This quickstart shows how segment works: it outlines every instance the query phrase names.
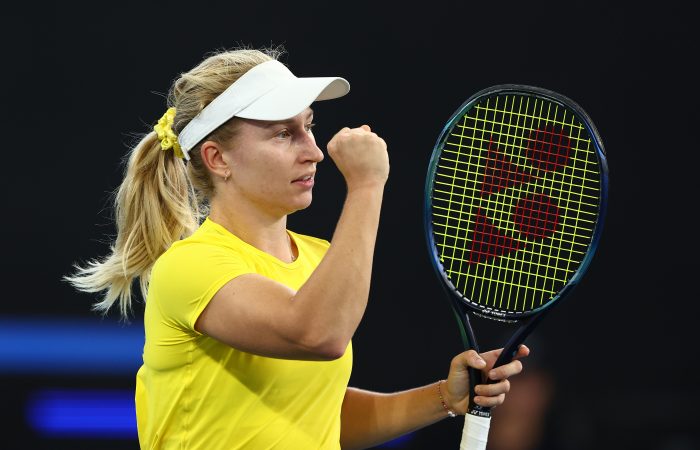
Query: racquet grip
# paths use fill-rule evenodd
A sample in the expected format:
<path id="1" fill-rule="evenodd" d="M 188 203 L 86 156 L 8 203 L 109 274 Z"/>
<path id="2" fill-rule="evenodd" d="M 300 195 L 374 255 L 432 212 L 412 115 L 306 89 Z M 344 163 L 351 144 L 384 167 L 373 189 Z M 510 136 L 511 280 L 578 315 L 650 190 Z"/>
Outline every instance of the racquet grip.
<path id="1" fill-rule="evenodd" d="M 485 450 L 488 438 L 491 418 L 489 417 L 480 417 L 466 413 L 462 438 L 460 445 L 460 450 Z"/>

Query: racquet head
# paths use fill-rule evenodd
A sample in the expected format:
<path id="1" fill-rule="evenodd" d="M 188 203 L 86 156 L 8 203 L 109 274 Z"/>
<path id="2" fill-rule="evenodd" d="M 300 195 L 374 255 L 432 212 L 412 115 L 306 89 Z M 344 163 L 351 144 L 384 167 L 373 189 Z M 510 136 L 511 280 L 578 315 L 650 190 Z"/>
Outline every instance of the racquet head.
<path id="1" fill-rule="evenodd" d="M 446 287 L 466 306 L 478 315 L 503 320 L 517 320 L 548 308 L 577 283 L 589 264 L 600 237 L 607 199 L 607 165 L 603 146 L 595 126 L 581 107 L 562 95 L 541 88 L 519 85 L 499 85 L 480 91 L 467 100 L 451 117 L 437 141 L 430 161 L 426 185 L 425 230 L 433 266 Z"/>

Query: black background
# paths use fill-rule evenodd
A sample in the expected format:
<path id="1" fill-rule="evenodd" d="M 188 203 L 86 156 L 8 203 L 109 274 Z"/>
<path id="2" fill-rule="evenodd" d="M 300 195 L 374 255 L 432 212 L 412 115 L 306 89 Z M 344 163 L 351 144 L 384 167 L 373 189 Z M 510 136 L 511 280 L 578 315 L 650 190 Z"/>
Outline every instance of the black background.
<path id="1" fill-rule="evenodd" d="M 387 141 L 392 165 L 379 231 L 370 304 L 354 339 L 355 357 L 351 386 L 392 392 L 445 378 L 451 357 L 461 350 L 457 327 L 430 266 L 423 237 L 422 208 L 425 173 L 436 138 L 455 109 L 475 91 L 501 83 L 531 84 L 559 92 L 578 102 L 594 120 L 607 150 L 610 172 L 609 212 L 599 250 L 581 284 L 564 304 L 556 308 L 537 331 L 532 355 L 558 378 L 555 411 L 548 431 L 557 448 L 700 449 L 696 403 L 700 399 L 694 336 L 697 268 L 698 72 L 697 15 L 681 3 L 666 1 L 645 7 L 609 2 L 419 2 L 415 4 L 380 2 L 284 2 L 189 2 L 14 5 L 1 16 L 2 78 L 0 118 L 2 125 L 4 239 L 2 316 L 94 317 L 89 308 L 94 296 L 77 293 L 60 280 L 73 263 L 106 254 L 113 225 L 110 219 L 110 193 L 121 182 L 122 160 L 135 133 L 145 132 L 166 110 L 163 95 L 177 74 L 190 69 L 210 51 L 242 45 L 257 47 L 283 45 L 288 53 L 281 59 L 299 76 L 341 75 L 351 81 L 351 93 L 342 99 L 316 103 L 316 138 L 321 148 L 340 127 L 368 124 Z M 86 442 L 65 440 L 43 441 L 31 434 L 20 415 L 27 392 L 39 386 L 72 387 L 132 387 L 133 377 L 0 376 L 8 419 L 4 435 L 9 448 L 137 448 L 136 441 Z M 290 229 L 330 239 L 343 201 L 344 182 L 329 157 L 319 166 L 313 206 L 289 218 Z M 462 420 L 444 421 L 418 432 L 407 448 L 456 448 Z"/>

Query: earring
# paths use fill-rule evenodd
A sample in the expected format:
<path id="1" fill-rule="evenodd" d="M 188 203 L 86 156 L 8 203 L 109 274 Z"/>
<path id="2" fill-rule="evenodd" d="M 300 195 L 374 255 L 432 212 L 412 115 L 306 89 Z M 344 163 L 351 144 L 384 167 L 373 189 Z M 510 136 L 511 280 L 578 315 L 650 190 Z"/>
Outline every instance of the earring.
<path id="1" fill-rule="evenodd" d="M 228 179 L 230 175 L 230 173 L 228 170 L 226 174 L 223 178 L 225 183 L 226 182 L 227 182 Z"/>

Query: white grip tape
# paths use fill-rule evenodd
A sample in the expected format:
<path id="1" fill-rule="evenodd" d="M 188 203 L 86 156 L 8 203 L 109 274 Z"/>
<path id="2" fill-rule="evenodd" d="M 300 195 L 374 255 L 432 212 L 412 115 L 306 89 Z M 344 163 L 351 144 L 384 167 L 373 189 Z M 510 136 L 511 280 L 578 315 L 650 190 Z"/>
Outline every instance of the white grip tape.
<path id="1" fill-rule="evenodd" d="M 470 414 L 466 414 L 462 438 L 460 446 L 460 450 L 485 450 L 488 438 L 491 418 L 489 417 L 480 417 Z"/>

